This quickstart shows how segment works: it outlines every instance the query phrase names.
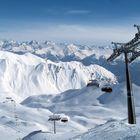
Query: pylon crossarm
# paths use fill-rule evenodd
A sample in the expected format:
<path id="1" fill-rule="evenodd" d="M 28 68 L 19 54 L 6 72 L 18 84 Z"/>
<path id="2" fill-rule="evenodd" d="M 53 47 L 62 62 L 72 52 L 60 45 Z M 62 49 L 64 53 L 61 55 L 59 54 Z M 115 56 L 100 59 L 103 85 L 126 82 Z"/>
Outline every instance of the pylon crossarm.
<path id="1" fill-rule="evenodd" d="M 125 44 L 124 49 L 127 51 L 131 51 L 135 49 L 140 46 L 140 39 L 138 39 L 138 40 L 134 42 L 128 43 Z"/>
<path id="2" fill-rule="evenodd" d="M 124 50 L 124 45 L 126 44 L 122 43 L 118 43 L 112 42 L 113 45 L 114 43 L 115 48 L 113 50 L 113 54 L 106 60 L 108 61 L 112 61 L 120 55 Z"/>
<path id="3" fill-rule="evenodd" d="M 124 43 L 116 42 L 112 42 L 110 43 L 118 46 L 122 46 L 126 44 Z"/>
<path id="4" fill-rule="evenodd" d="M 138 31 L 139 34 L 140 32 L 140 25 L 138 25 L 134 24 L 134 27 L 136 27 Z"/>
<path id="5" fill-rule="evenodd" d="M 134 51 L 136 48 L 137 50 L 140 45 L 140 39 L 135 40 L 137 39 L 133 40 L 135 39 L 131 40 L 130 42 L 126 43 L 118 43 L 112 42 L 113 45 L 114 43 L 115 49 L 114 47 L 112 55 L 106 60 L 108 61 L 112 61 L 117 58 L 120 54 L 125 52 L 129 53 Z"/>
<path id="6" fill-rule="evenodd" d="M 119 52 L 115 52 L 106 60 L 108 61 L 112 61 L 116 58 L 122 53 Z M 114 51 L 115 51 L 115 50 L 114 49 Z"/>
<path id="7" fill-rule="evenodd" d="M 131 57 L 129 59 L 129 63 L 130 63 L 136 59 L 136 58 L 140 56 L 140 51 L 136 52 L 137 51 L 133 52 Z"/>

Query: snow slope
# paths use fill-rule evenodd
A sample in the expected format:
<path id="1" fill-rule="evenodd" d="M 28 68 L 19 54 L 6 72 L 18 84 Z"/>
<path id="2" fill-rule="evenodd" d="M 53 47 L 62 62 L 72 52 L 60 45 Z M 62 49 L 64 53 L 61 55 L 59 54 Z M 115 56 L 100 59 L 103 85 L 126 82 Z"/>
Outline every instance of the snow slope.
<path id="1" fill-rule="evenodd" d="M 121 121 L 111 121 L 111 120 L 106 123 L 102 125 L 97 126 L 96 128 L 92 129 L 85 133 L 76 137 L 71 139 L 72 140 L 139 140 L 140 138 L 140 126 L 138 125 L 128 125 L 128 124 Z"/>
<path id="2" fill-rule="evenodd" d="M 72 119 L 79 122 L 81 124 L 86 128 L 91 128 L 91 126 L 95 126 L 102 122 L 106 122 L 108 120 L 112 119 L 116 119 L 118 120 L 123 119 L 127 117 L 127 96 L 125 87 L 125 83 L 123 83 L 117 85 L 113 87 L 113 91 L 112 93 L 108 93 L 102 92 L 100 88 L 94 87 L 84 87 L 83 89 L 71 90 L 66 91 L 58 95 L 45 95 L 31 96 L 24 100 L 21 104 L 32 108 L 42 108 L 46 109 L 46 108 L 55 113 L 63 113 L 67 115 Z M 140 87 L 133 85 L 134 90 L 133 88 L 134 93 L 136 109 L 138 109 L 140 105 L 139 101 L 140 97 L 140 95 L 138 91 L 140 90 Z M 136 110 L 137 114 L 139 111 Z"/>
<path id="3" fill-rule="evenodd" d="M 16 102 L 15 107 L 14 109 L 14 104 L 11 102 L 0 102 L 0 135 L 2 140 L 6 140 L 9 139 L 9 135 L 10 137 L 11 135 L 10 140 L 14 140 L 18 138 L 22 138 L 31 133 L 35 131 L 41 130 L 44 131 L 53 135 L 53 123 L 48 121 L 50 115 L 52 115 L 52 113 L 47 109 L 35 108 L 31 108 L 25 107 L 17 103 Z M 57 131 L 59 133 L 63 135 L 64 132 L 68 132 L 69 133 L 74 130 L 74 134 L 72 135 L 76 135 L 80 133 L 80 132 L 84 132 L 81 127 L 81 125 L 74 121 L 70 120 L 68 124 L 66 124 L 59 122 L 56 123 Z"/>
<path id="4" fill-rule="evenodd" d="M 124 83 L 118 85 L 113 87 L 113 93 L 107 93 L 101 92 L 100 88 L 90 87 L 86 87 L 82 89 L 76 90 L 70 90 L 63 93 L 59 95 L 51 96 L 46 95 L 36 96 L 31 96 L 21 103 L 24 105 L 33 108 L 39 108 L 48 109 L 55 113 L 63 113 L 69 116 L 71 121 L 77 123 L 73 126 L 77 126 L 78 131 L 66 127 L 70 125 L 69 122 L 65 128 L 64 132 L 60 131 L 61 127 L 57 127 L 58 132 L 56 136 L 50 133 L 42 131 L 36 134 L 31 135 L 27 135 L 26 140 L 31 139 L 35 140 L 40 139 L 57 139 L 58 137 L 63 140 L 73 139 L 76 140 L 90 140 L 94 139 L 105 140 L 120 140 L 118 139 L 124 140 L 128 138 L 131 139 L 136 138 L 136 140 L 140 138 L 140 132 L 139 134 L 140 126 L 139 128 L 140 120 L 140 105 L 139 103 L 140 95 L 139 93 L 140 87 L 133 85 L 136 109 L 137 121 L 137 125 L 132 125 L 132 126 L 127 124 L 127 105 L 126 100 L 127 102 L 126 92 Z M 86 132 L 83 134 L 78 134 L 78 133 Z M 92 129 L 89 132 L 88 129 Z M 124 135 L 122 134 L 127 133 Z M 79 124 L 79 128 L 78 125 L 76 125 Z"/>
<path id="5" fill-rule="evenodd" d="M 59 139 L 64 140 L 139 140 L 140 138 L 140 129 L 139 125 L 129 125 L 126 123 L 122 121 L 117 121 L 111 120 L 103 124 L 98 126 L 93 129 L 87 130 L 89 131 L 85 133 L 72 138 L 69 135 L 69 133 L 52 135 L 52 134 L 44 132 L 39 132 L 35 134 L 35 131 L 33 136 L 29 135 L 22 140 L 42 140 L 46 139 L 57 140 Z"/>

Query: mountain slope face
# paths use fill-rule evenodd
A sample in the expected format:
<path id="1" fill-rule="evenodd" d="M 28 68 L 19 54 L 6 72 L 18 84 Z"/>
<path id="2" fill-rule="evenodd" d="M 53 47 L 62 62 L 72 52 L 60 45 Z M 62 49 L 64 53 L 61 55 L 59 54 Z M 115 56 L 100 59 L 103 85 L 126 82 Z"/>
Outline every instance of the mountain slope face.
<path id="1" fill-rule="evenodd" d="M 56 63 L 49 60 L 45 60 L 29 53 L 27 53 L 23 55 L 19 55 L 8 52 L 2 51 L 0 51 L 0 67 L 1 65 L 0 74 L 0 86 L 1 92 L 15 93 L 16 96 L 22 97 L 24 98 L 32 95 L 45 94 L 56 94 L 64 91 L 70 89 L 76 89 L 84 87 L 91 78 L 91 74 L 92 75 L 92 79 L 96 79 L 99 81 L 105 82 L 116 83 L 116 77 L 110 72 L 102 67 L 98 65 L 95 65 L 85 66 L 79 62 L 62 62 Z"/>
<path id="2" fill-rule="evenodd" d="M 22 54 L 28 52 L 32 53 L 33 54 L 37 55 L 43 58 L 47 58 L 53 61 L 62 61 L 66 62 L 71 61 L 79 61 L 93 54 L 96 54 L 96 57 L 100 57 L 101 55 L 101 51 L 104 56 L 108 56 L 106 52 L 106 51 L 110 52 L 111 50 L 111 48 L 109 47 L 105 47 L 89 46 L 79 45 L 63 43 L 56 43 L 48 41 L 44 42 L 39 42 L 35 41 L 25 42 L 7 41 L 0 41 L 0 50 L 13 52 L 15 53 Z"/>
<path id="3" fill-rule="evenodd" d="M 44 59 L 48 59 L 54 62 L 64 61 L 62 62 L 77 61 L 82 62 L 84 65 L 88 66 L 92 64 L 97 64 L 103 67 L 112 72 L 116 75 L 119 82 L 123 82 L 125 79 L 125 75 L 124 66 L 125 68 L 124 62 L 123 55 L 122 55 L 115 60 L 115 62 L 111 63 L 109 63 L 105 60 L 112 54 L 113 50 L 113 46 L 88 46 L 71 44 L 63 43 L 56 43 L 48 41 L 44 42 L 40 42 L 34 41 L 26 42 L 6 41 L 0 41 L 0 50 L 13 52 L 18 54 L 22 54 L 30 52 L 31 53 L 40 57 Z M 132 74 L 132 80 L 134 84 L 140 85 L 140 77 L 138 77 L 139 73 L 140 66 L 139 59 L 137 59 L 130 65 L 130 69 Z"/>

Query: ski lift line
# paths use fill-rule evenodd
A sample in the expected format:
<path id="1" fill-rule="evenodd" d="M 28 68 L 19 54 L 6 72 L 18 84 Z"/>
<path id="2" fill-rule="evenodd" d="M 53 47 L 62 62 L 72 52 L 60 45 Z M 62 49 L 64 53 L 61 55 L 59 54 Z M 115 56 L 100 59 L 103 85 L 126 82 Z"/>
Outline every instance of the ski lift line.
<path id="1" fill-rule="evenodd" d="M 61 116 L 57 114 L 54 114 L 50 116 L 49 117 L 48 121 L 52 121 L 53 123 L 54 134 L 56 134 L 56 121 L 60 121 L 64 123 L 68 122 L 68 117 L 61 117 Z"/>
<path id="2" fill-rule="evenodd" d="M 9 102 L 13 103 L 13 117 L 15 120 L 15 126 L 18 127 L 19 127 L 18 119 L 18 115 L 16 113 L 16 103 L 14 99 L 11 98 L 13 97 L 6 97 L 6 101 L 2 102 L 4 103 L 8 103 Z M 20 131 L 17 129 L 19 128 L 15 129 L 17 134 L 16 135 L 22 131 Z M 19 136 L 18 139 L 20 139 Z"/>
<path id="3" fill-rule="evenodd" d="M 60 115 L 52 114 L 54 115 L 49 116 L 48 122 L 49 121 L 53 121 L 54 129 L 54 134 L 56 134 L 56 121 L 59 121 L 61 119 Z"/>
<path id="4" fill-rule="evenodd" d="M 19 131 L 16 127 L 13 127 L 7 124 L 0 124 L 3 125 L 5 127 L 11 128 L 16 131 Z M 20 133 L 25 134 L 25 132 L 20 130 L 20 132 Z"/>

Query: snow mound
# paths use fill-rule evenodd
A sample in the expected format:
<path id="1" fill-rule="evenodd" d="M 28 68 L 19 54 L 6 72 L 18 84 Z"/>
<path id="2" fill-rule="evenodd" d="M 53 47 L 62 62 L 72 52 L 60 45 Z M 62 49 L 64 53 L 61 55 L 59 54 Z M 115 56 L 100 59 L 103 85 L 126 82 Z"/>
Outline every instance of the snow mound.
<path id="1" fill-rule="evenodd" d="M 130 125 L 125 123 L 121 121 L 117 121 L 109 120 L 109 121 L 102 125 L 100 125 L 94 128 L 83 134 L 71 139 L 72 140 L 139 140 L 140 138 L 140 129 L 139 125 Z"/>
<path id="2" fill-rule="evenodd" d="M 69 133 L 65 132 L 66 133 L 60 133 L 54 134 L 50 132 L 43 132 L 45 131 L 37 130 L 39 131 L 35 131 L 24 137 L 22 140 L 69 140 L 72 136 L 78 134 L 73 132 Z"/>
<path id="3" fill-rule="evenodd" d="M 46 139 L 59 140 L 57 139 L 66 140 L 139 140 L 140 138 L 140 129 L 139 125 L 131 125 L 124 123 L 126 122 L 120 121 L 110 120 L 105 123 L 106 124 L 99 125 L 96 127 L 92 129 L 88 130 L 88 132 L 86 132 L 77 136 L 73 137 L 76 133 L 59 133 L 55 134 L 55 135 L 49 132 L 39 131 L 35 131 L 31 133 L 22 139 L 25 140 L 41 140 Z"/>

